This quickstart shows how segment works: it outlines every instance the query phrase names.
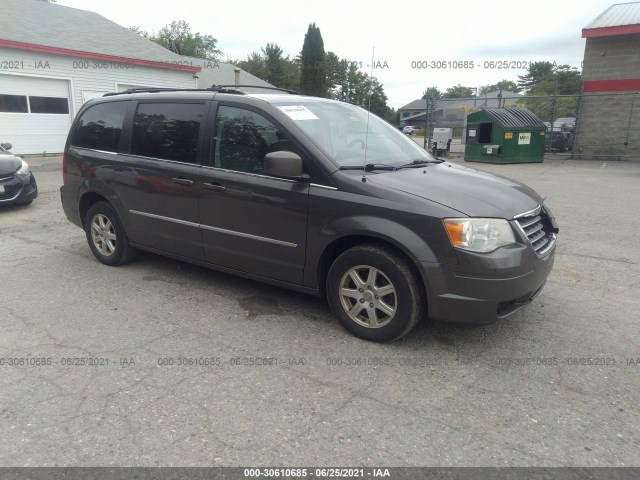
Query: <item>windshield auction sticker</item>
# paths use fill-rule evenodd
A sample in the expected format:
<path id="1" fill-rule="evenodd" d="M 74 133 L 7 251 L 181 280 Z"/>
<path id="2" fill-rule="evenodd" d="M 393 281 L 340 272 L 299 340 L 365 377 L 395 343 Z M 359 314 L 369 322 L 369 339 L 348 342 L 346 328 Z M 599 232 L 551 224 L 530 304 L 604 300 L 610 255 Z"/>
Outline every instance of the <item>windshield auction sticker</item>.
<path id="1" fill-rule="evenodd" d="M 281 110 L 293 120 L 314 120 L 319 118 L 316 115 L 304 106 L 279 106 L 278 108 Z"/>

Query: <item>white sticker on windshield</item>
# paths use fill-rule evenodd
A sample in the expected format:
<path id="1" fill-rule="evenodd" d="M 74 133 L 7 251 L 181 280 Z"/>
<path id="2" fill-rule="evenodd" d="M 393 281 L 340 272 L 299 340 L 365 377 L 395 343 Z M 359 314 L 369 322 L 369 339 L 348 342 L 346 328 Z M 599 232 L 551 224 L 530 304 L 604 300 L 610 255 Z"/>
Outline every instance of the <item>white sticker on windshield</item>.
<path id="1" fill-rule="evenodd" d="M 304 106 L 298 105 L 300 106 L 279 106 L 278 108 L 281 110 L 293 120 L 310 120 L 319 119 L 316 115 Z"/>

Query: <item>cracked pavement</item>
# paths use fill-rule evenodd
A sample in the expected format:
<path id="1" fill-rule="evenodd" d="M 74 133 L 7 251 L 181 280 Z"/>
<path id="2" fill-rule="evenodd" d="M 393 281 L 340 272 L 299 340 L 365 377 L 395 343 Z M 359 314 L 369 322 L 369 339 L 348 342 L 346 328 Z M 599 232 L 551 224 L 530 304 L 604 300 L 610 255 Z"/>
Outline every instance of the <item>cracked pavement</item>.
<path id="1" fill-rule="evenodd" d="M 406 339 L 387 345 L 372 344 L 350 336 L 331 316 L 326 301 L 148 254 L 123 267 L 110 268 L 93 259 L 82 231 L 65 220 L 59 198 L 61 157 L 29 158 L 41 191 L 30 207 L 0 207 L 0 432 L 0 466 L 622 466 L 640 466 L 640 423 L 638 397 L 640 386 L 640 262 L 638 208 L 640 201 L 640 163 L 581 161 L 550 157 L 541 165 L 468 165 L 522 180 L 545 196 L 560 226 L 555 267 L 541 295 L 529 307 L 504 321 L 480 328 L 421 324 Z"/>

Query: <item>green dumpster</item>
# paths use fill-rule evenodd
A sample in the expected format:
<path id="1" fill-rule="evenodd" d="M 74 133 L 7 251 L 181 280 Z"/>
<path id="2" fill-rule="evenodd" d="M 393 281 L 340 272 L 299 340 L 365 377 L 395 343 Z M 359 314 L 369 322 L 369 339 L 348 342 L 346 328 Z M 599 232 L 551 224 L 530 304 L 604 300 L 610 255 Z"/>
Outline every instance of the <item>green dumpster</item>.
<path id="1" fill-rule="evenodd" d="M 465 161 L 491 163 L 539 163 L 543 162 L 545 144 L 546 126 L 536 115 L 526 108 L 494 108 L 480 110 L 467 115 L 467 121 L 465 155 Z"/>

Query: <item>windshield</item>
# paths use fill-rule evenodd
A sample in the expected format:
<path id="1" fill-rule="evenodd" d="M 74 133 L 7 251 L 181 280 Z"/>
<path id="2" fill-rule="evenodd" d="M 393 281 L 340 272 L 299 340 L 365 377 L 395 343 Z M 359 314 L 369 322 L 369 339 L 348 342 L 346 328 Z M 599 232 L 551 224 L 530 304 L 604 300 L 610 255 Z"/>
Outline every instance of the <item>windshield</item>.
<path id="1" fill-rule="evenodd" d="M 397 129 L 373 114 L 369 115 L 367 132 L 367 122 L 368 112 L 360 107 L 339 102 L 330 101 L 324 102 L 303 102 L 276 105 L 305 131 L 308 136 L 340 167 L 354 167 L 369 164 L 381 163 L 392 166 L 400 166 L 415 161 L 434 161 L 435 159 L 416 143 Z"/>

